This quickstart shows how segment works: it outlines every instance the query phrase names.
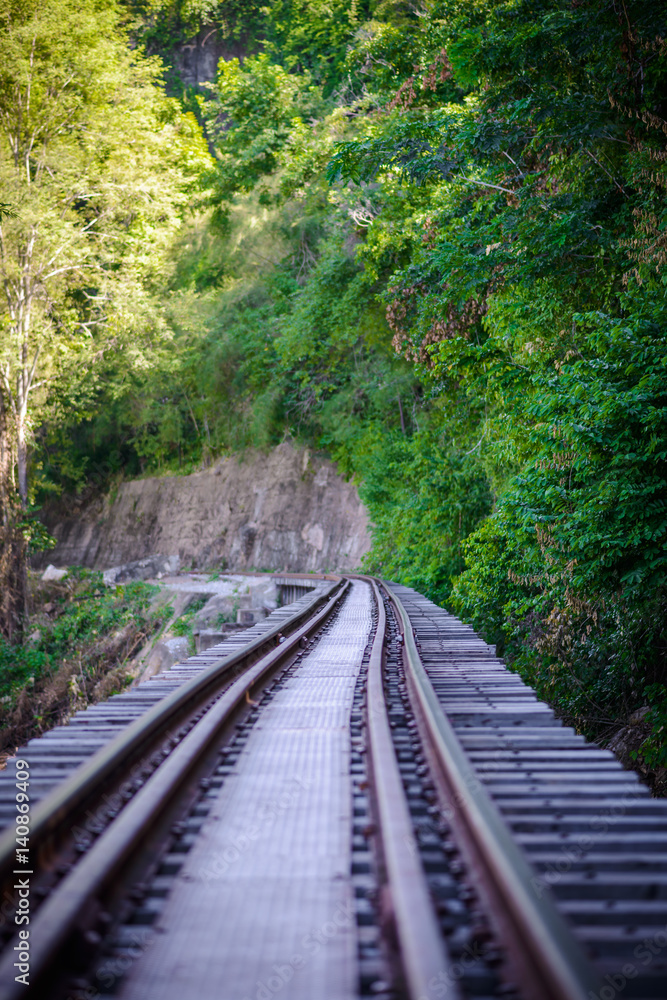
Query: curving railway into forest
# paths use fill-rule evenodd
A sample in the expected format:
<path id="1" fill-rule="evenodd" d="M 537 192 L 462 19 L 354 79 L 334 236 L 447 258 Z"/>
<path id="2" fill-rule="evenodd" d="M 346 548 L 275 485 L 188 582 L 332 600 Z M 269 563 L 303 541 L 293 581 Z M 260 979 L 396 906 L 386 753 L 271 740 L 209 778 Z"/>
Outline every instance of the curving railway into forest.
<path id="1" fill-rule="evenodd" d="M 2 880 L 0 1000 L 28 997 L 80 1000 L 114 996 L 126 1000 L 353 1000 L 358 997 L 412 1000 L 518 998 L 525 1000 L 655 1000 L 667 996 L 667 802 L 653 799 L 633 772 L 565 726 L 471 629 L 413 590 L 365 577 L 329 577 L 283 580 L 288 603 L 256 626 L 85 712 L 20 749 L 0 777 L 0 876 Z"/>

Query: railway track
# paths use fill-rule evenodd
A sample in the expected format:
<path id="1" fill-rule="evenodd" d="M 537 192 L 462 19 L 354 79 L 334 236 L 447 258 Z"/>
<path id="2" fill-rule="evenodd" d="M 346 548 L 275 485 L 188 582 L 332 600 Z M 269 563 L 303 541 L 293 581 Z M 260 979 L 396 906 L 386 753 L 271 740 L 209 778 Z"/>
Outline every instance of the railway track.
<path id="1" fill-rule="evenodd" d="M 0 783 L 0 822 L 16 821 L 0 837 L 4 946 L 0 961 L 0 1000 L 23 996 L 78 1000 L 115 995 L 128 1000 L 196 996 L 202 1000 L 349 999 L 356 997 L 557 1000 L 648 1000 L 667 996 L 667 803 L 657 800 L 612 757 L 564 727 L 473 631 L 412 590 L 361 577 L 321 581 L 319 588 L 247 632 L 104 704 L 19 751 Z"/>

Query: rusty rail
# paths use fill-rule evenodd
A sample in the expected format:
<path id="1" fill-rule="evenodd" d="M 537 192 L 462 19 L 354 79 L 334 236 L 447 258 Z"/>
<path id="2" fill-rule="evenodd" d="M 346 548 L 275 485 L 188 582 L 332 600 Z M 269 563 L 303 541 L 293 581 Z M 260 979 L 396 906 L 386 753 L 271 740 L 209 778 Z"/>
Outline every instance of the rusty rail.
<path id="1" fill-rule="evenodd" d="M 252 688 L 277 669 L 324 623 L 346 592 L 349 584 L 339 580 L 294 616 L 291 625 L 307 622 L 276 646 L 277 635 L 285 623 L 266 633 L 237 653 L 219 661 L 158 704 L 91 759 L 89 763 L 39 804 L 31 825 L 31 850 L 35 850 L 35 839 L 42 843 L 73 822 L 71 816 L 93 795 L 99 798 L 114 775 L 129 767 L 137 754 L 131 751 L 146 744 L 156 734 L 163 733 L 175 714 L 211 699 L 214 686 L 227 679 L 231 666 L 241 667 L 255 656 L 254 662 L 219 696 L 143 785 L 31 917 L 30 934 L 31 985 L 27 987 L 14 980 L 12 940 L 8 943 L 0 960 L 0 1000 L 11 1000 L 20 996 L 44 995 L 45 979 L 73 939 L 85 942 L 105 908 L 102 897 L 114 889 L 114 881 L 175 797 L 179 794 L 230 719 L 249 696 Z M 5 865 L 10 840 L 12 856 L 15 849 L 15 835 L 12 829 L 2 837 Z"/>
<path id="2" fill-rule="evenodd" d="M 409 695 L 441 801 L 470 874 L 484 900 L 496 934 L 506 948 L 522 995 L 543 1000 L 588 1000 L 601 987 L 598 979 L 564 920 L 545 896 L 539 897 L 533 889 L 534 873 L 515 842 L 500 812 L 484 787 L 441 706 L 420 657 L 408 614 L 399 599 L 387 587 L 386 592 L 396 610 L 404 636 L 404 665 Z"/>
<path id="3" fill-rule="evenodd" d="M 414 838 L 413 827 L 394 750 L 383 687 L 382 665 L 386 623 L 384 604 L 376 582 L 371 580 L 378 611 L 378 622 L 371 651 L 368 674 L 367 708 L 370 760 L 382 853 L 392 905 L 393 915 L 403 971 L 409 996 L 413 1000 L 429 996 L 432 983 L 448 972 L 451 963 L 445 949 Z M 460 995 L 457 988 L 450 996 L 455 1000 Z"/>

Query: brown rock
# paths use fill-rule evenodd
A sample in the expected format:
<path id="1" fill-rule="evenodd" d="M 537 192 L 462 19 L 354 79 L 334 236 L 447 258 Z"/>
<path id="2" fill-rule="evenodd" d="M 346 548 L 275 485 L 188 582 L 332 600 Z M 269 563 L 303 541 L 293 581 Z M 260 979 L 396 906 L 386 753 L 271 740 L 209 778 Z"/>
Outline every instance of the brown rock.
<path id="1" fill-rule="evenodd" d="M 253 452 L 220 460 L 210 469 L 187 476 L 154 477 L 122 483 L 115 498 L 99 501 L 75 516 L 59 517 L 55 511 L 44 519 L 59 544 L 47 554 L 49 561 L 58 566 L 81 565 L 100 570 L 160 553 L 179 554 L 182 569 L 223 567 L 231 571 L 258 570 L 313 572 L 356 569 L 370 545 L 367 514 L 354 485 L 342 479 L 331 462 L 285 442 L 267 454 Z"/>

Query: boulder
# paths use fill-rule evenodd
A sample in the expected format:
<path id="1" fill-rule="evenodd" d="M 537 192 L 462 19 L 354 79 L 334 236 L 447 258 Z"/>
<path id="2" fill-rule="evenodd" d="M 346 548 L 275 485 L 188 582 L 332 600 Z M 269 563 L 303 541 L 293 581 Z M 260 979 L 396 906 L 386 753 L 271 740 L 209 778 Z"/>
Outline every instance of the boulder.
<path id="1" fill-rule="evenodd" d="M 104 571 L 103 576 L 104 583 L 108 586 L 112 586 L 135 580 L 160 579 L 164 576 L 178 574 L 180 567 L 180 559 L 178 555 L 166 556 L 156 555 L 146 558 L 126 563 L 122 565 L 110 568 Z"/>
<path id="2" fill-rule="evenodd" d="M 151 651 L 146 661 L 149 674 L 159 673 L 161 671 L 170 669 L 174 665 L 187 659 L 190 655 L 188 640 L 183 636 L 159 641 Z"/>
<path id="3" fill-rule="evenodd" d="M 68 569 L 66 568 L 59 569 L 51 564 L 49 564 L 40 578 L 45 582 L 57 582 L 63 579 L 68 574 Z"/>
<path id="4" fill-rule="evenodd" d="M 224 591 L 212 595 L 202 609 L 195 615 L 193 623 L 195 628 L 200 630 L 219 629 L 223 623 L 246 621 L 251 624 L 262 619 L 269 613 L 278 607 L 279 590 L 273 580 L 249 577 L 243 578 L 230 578 L 227 584 L 221 581 L 218 586 Z M 239 618 L 240 611 L 253 612 L 252 617 L 244 619 Z"/>

